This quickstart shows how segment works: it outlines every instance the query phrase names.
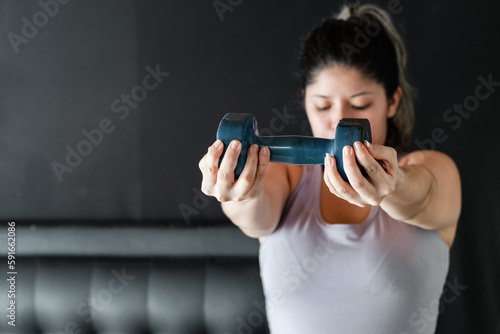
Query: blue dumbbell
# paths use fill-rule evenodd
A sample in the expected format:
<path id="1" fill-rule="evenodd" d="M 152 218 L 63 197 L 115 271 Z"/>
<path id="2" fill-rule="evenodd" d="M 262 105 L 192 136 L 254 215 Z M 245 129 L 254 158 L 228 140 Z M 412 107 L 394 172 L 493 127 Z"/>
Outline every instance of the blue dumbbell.
<path id="1" fill-rule="evenodd" d="M 220 161 L 224 155 L 228 146 L 232 140 L 239 140 L 242 145 L 241 152 L 234 173 L 236 178 L 240 175 L 246 162 L 248 148 L 255 143 L 260 147 L 268 147 L 270 151 L 270 161 L 273 162 L 297 165 L 323 164 L 326 153 L 330 153 L 336 159 L 337 169 L 344 180 L 348 180 L 343 168 L 342 150 L 344 146 L 348 145 L 352 146 L 356 141 L 372 141 L 370 125 L 368 119 L 361 119 L 345 118 L 340 120 L 336 129 L 335 139 L 329 139 L 305 136 L 259 136 L 257 122 L 254 116 L 248 113 L 229 113 L 224 116 L 219 125 L 216 137 L 224 143 L 224 151 Z M 366 176 L 364 169 L 358 164 L 362 173 Z"/>

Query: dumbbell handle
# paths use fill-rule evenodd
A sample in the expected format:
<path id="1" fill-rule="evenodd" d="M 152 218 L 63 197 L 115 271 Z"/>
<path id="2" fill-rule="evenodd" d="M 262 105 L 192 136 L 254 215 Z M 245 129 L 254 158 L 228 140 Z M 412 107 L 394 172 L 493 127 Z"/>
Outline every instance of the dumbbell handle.
<path id="1" fill-rule="evenodd" d="M 317 164 L 321 164 L 324 162 L 325 154 L 329 153 L 333 155 L 333 150 L 334 140 L 330 139 L 302 136 L 258 136 L 254 135 L 251 140 L 251 144 L 256 144 L 260 147 L 269 147 L 271 154 L 270 161 L 273 162 L 297 165 Z"/>

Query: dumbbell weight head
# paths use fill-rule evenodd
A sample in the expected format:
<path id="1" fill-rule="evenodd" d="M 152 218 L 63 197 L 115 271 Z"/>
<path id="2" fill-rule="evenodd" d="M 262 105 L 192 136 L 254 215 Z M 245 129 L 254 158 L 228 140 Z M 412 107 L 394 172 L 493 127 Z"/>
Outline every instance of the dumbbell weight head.
<path id="1" fill-rule="evenodd" d="M 217 133 L 217 139 L 222 141 L 224 145 L 224 150 L 220 160 L 221 161 L 228 147 L 232 140 L 239 140 L 242 145 L 236 168 L 234 172 L 235 176 L 240 176 L 246 162 L 248 148 L 253 144 L 256 143 L 256 137 L 258 134 L 257 122 L 254 116 L 248 113 L 229 113 L 224 116 L 219 125 Z"/>
<path id="2" fill-rule="evenodd" d="M 337 166 L 337 169 L 344 180 L 348 182 L 348 180 L 343 167 L 343 156 L 342 151 L 344 146 L 352 146 L 357 141 L 363 142 L 365 141 L 372 142 L 371 129 L 368 119 L 342 118 L 339 122 L 336 128 L 333 151 Z M 367 177 L 366 171 L 358 162 L 358 166 L 365 177 Z"/>

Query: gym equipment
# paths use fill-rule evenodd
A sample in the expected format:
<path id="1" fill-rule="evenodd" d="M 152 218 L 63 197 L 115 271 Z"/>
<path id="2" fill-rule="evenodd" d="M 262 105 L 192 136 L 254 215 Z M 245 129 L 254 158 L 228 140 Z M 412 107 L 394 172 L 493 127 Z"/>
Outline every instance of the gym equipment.
<path id="1" fill-rule="evenodd" d="M 260 147 L 268 147 L 270 151 L 270 161 L 273 162 L 298 165 L 323 164 L 326 153 L 330 153 L 336 159 L 337 169 L 344 180 L 348 182 L 343 166 L 342 151 L 343 147 L 347 145 L 351 146 L 357 141 L 372 141 L 369 121 L 365 119 L 344 118 L 340 120 L 336 128 L 335 139 L 331 139 L 303 136 L 259 136 L 257 122 L 254 116 L 248 113 L 229 113 L 224 116 L 219 125 L 216 137 L 224 143 L 224 151 L 219 161 L 221 161 L 229 145 L 232 140 L 240 140 L 242 147 L 234 173 L 236 178 L 240 175 L 246 162 L 248 148 L 255 143 Z M 364 176 L 367 172 L 358 164 Z"/>

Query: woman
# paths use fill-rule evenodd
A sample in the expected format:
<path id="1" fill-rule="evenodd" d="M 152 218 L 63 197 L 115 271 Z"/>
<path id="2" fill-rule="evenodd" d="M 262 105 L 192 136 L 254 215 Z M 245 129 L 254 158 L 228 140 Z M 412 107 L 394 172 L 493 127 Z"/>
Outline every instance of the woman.
<path id="1" fill-rule="evenodd" d="M 410 87 L 405 78 L 405 48 L 399 35 L 386 12 L 373 5 L 358 6 L 346 6 L 336 18 L 328 18 L 311 31 L 302 48 L 299 62 L 305 108 L 314 136 L 333 139 L 336 126 L 341 118 L 367 118 L 371 123 L 373 142 L 356 143 L 343 149 L 344 168 L 349 180 L 345 182 L 337 172 L 335 159 L 327 154 L 324 165 L 298 166 L 269 163 L 269 148 L 251 147 L 241 176 L 235 181 L 233 173 L 241 147 L 239 141 L 232 141 L 219 168 L 218 163 L 223 149 L 221 141 L 214 142 L 198 165 L 203 173 L 202 189 L 205 194 L 215 196 L 222 204 L 223 211 L 244 233 L 261 241 L 260 266 L 271 333 L 434 333 L 439 310 L 439 299 L 443 289 L 449 265 L 449 248 L 452 244 L 461 207 L 461 194 L 459 173 L 453 161 L 443 153 L 427 151 L 404 152 L 410 140 L 413 112 Z M 356 164 L 356 160 L 364 167 L 368 176 L 364 178 Z"/>

